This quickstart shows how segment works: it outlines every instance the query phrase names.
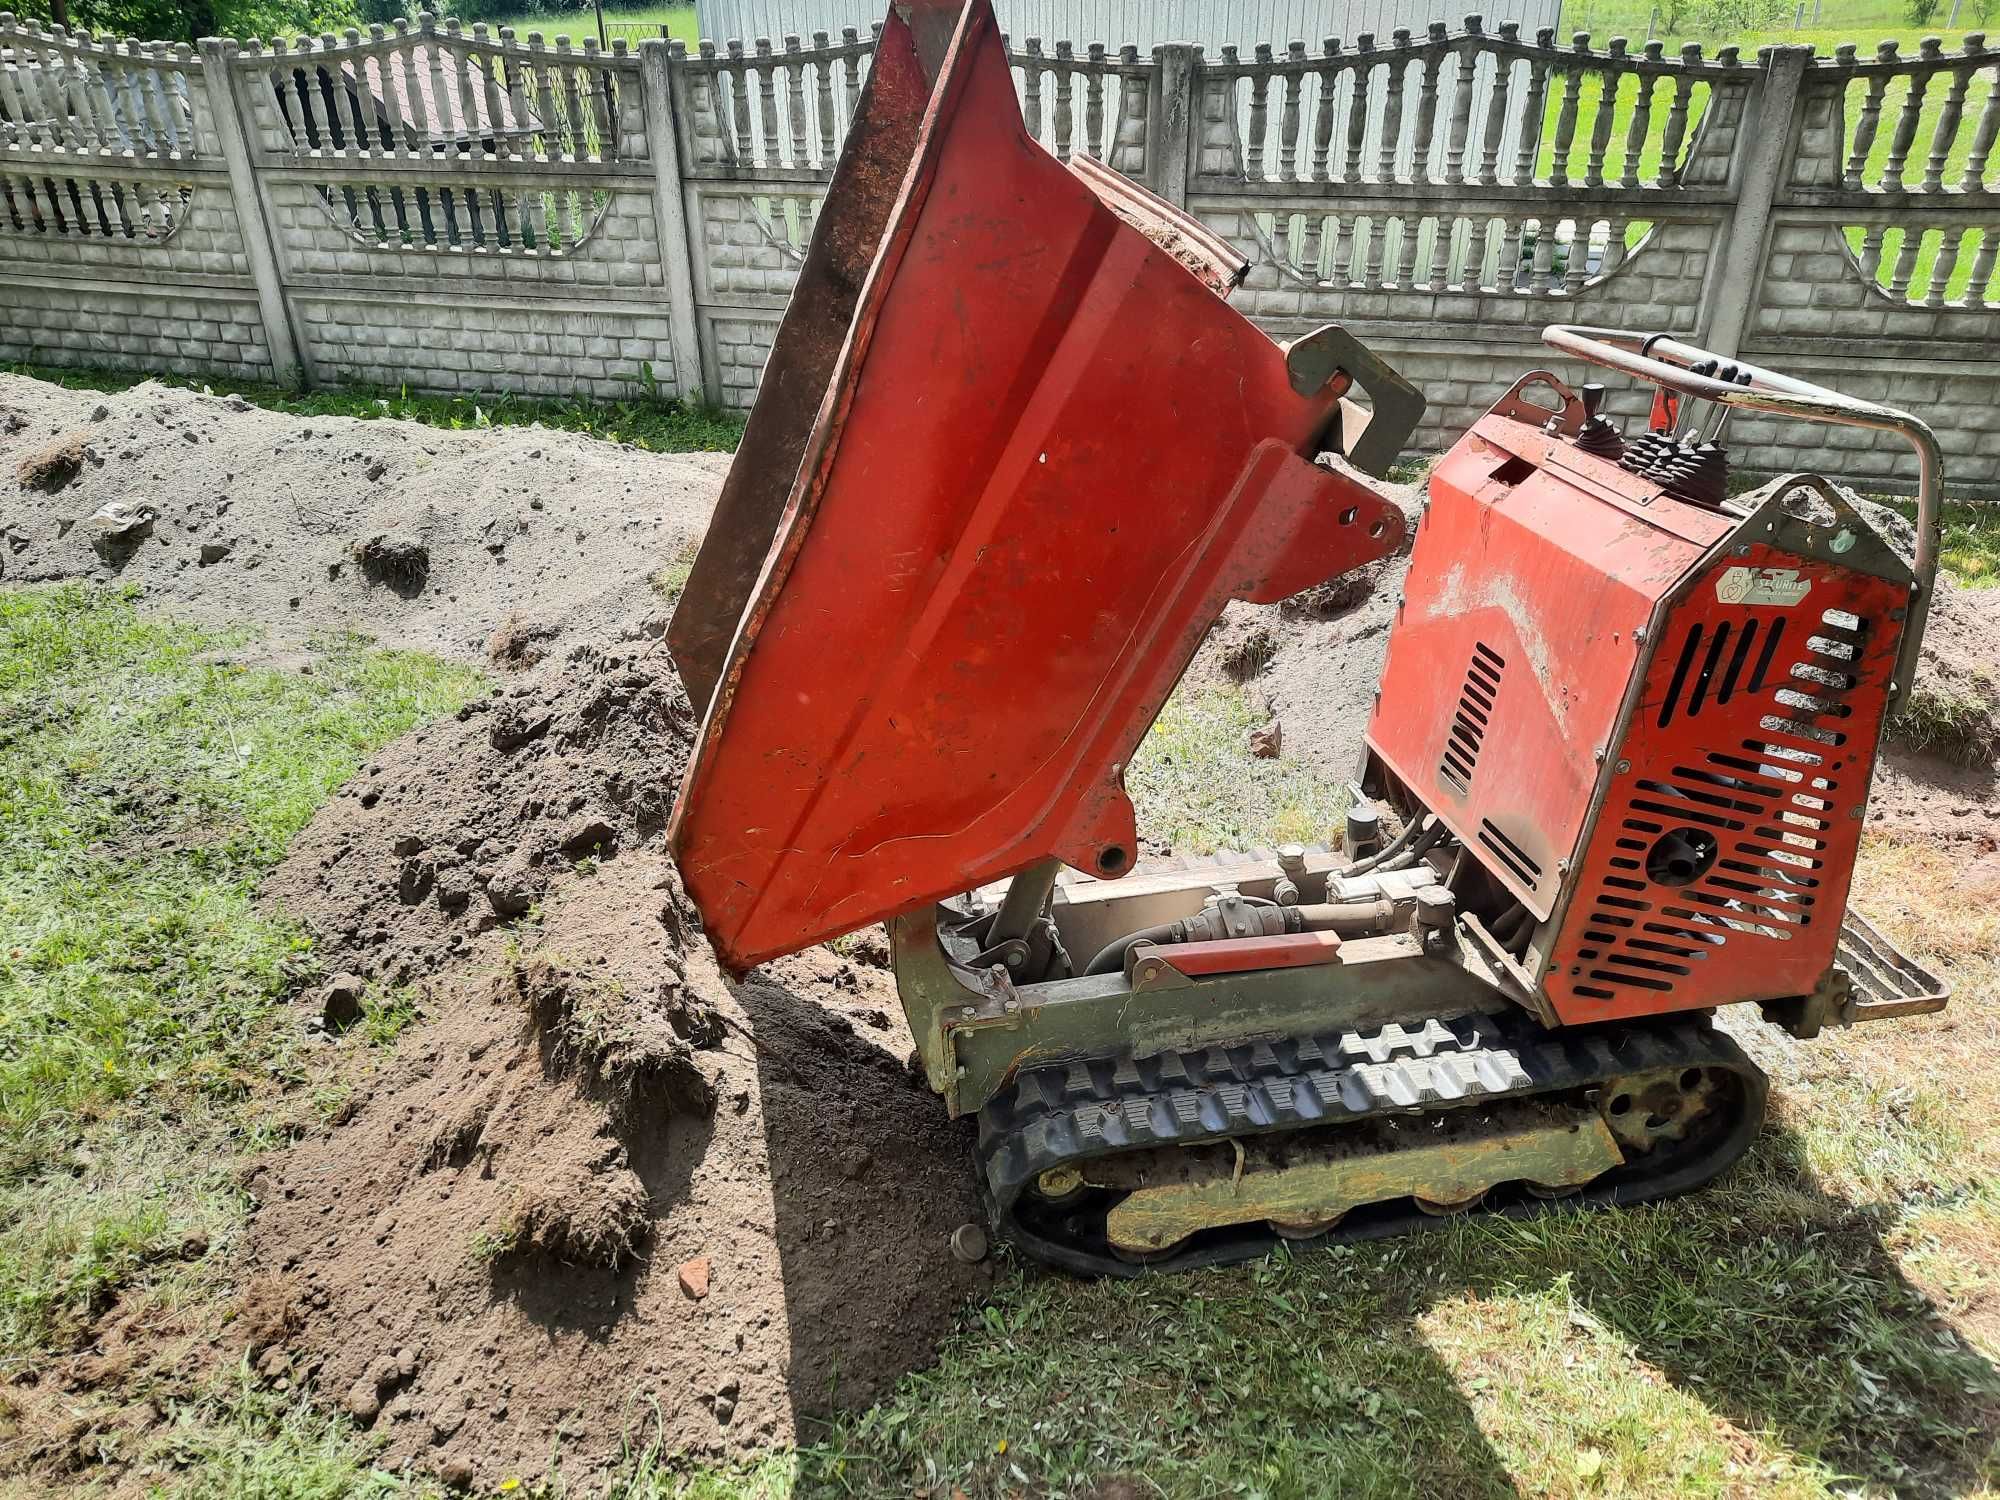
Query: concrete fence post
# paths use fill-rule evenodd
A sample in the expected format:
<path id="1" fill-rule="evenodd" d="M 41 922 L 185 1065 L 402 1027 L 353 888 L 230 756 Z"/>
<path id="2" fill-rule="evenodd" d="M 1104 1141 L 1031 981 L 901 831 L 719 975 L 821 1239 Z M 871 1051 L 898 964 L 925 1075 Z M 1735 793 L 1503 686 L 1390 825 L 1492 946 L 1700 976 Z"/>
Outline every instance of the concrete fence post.
<path id="1" fill-rule="evenodd" d="M 310 384 L 311 373 L 297 338 L 285 292 L 269 208 L 259 180 L 234 64 L 238 48 L 234 41 L 206 37 L 198 42 L 215 135 L 227 171 L 233 208 L 256 291 L 275 384 L 296 389 Z"/>
<path id="2" fill-rule="evenodd" d="M 1149 100 L 1150 114 L 1147 129 L 1147 185 L 1162 198 L 1180 208 L 1187 205 L 1189 178 L 1195 174 L 1199 137 L 1196 114 L 1199 91 L 1199 49 L 1188 43 L 1174 42 L 1155 48 L 1154 86 Z"/>
<path id="3" fill-rule="evenodd" d="M 1769 251 L 1772 214 L 1800 128 L 1801 86 L 1814 52 L 1810 46 L 1778 46 L 1766 50 L 1737 135 L 1733 210 L 1720 227 L 1716 252 L 1710 267 L 1699 325 L 1702 345 L 1725 357 L 1737 355 L 1762 291 L 1763 273 Z"/>
<path id="4" fill-rule="evenodd" d="M 667 304 L 676 394 L 689 398 L 715 376 L 704 368 L 695 304 L 692 259 L 697 250 L 691 238 L 680 156 L 680 136 L 668 44 L 664 39 L 649 39 L 638 44 L 646 135 L 654 176 L 655 222 Z M 719 399 L 719 387 L 708 387 L 709 399 Z"/>

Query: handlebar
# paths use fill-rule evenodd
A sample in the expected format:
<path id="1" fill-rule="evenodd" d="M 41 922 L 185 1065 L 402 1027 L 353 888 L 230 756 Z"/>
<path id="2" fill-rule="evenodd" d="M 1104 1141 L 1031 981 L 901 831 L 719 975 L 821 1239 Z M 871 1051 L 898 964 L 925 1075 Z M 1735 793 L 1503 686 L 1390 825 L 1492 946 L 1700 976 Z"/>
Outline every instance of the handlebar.
<path id="1" fill-rule="evenodd" d="M 1934 587 L 1941 541 L 1942 456 L 1933 432 L 1921 419 L 1898 409 L 1861 400 L 1736 359 L 1728 359 L 1669 337 L 1574 325 L 1553 325 L 1543 330 L 1544 343 L 1561 352 L 1721 407 L 1755 410 L 1806 421 L 1895 432 L 1915 449 L 1919 467 L 1917 506 L 1914 598 L 1903 633 L 1893 692 L 1908 693 Z M 1728 363 L 1750 380 L 1746 386 L 1696 374 L 1688 367 L 1701 362 Z"/>

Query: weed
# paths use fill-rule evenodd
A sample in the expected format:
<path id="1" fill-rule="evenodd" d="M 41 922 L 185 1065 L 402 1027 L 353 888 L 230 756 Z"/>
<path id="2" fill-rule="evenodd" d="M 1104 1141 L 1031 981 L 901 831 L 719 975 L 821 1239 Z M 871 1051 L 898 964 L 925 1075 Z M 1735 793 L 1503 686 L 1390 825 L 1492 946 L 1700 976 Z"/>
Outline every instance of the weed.
<path id="1" fill-rule="evenodd" d="M 669 562 L 653 574 L 649 581 L 656 594 L 669 606 L 676 604 L 689 579 L 700 542 L 691 540 L 683 545 Z"/>
<path id="2" fill-rule="evenodd" d="M 414 986 L 405 986 L 379 994 L 372 986 L 363 997 L 361 1031 L 370 1044 L 379 1046 L 391 1043 L 405 1030 L 423 1016 L 418 989 Z"/>

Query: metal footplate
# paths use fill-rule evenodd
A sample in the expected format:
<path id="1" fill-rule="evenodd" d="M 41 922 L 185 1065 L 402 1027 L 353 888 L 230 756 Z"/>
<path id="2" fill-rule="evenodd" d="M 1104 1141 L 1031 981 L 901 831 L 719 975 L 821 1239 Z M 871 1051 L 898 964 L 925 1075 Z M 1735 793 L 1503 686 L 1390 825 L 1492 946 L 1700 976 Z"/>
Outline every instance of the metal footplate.
<path id="1" fill-rule="evenodd" d="M 1474 1210 L 1525 1216 L 1560 1200 L 1593 1205 L 1628 1204 L 1682 1193 L 1708 1182 L 1744 1152 L 1762 1121 L 1766 1081 L 1734 1044 L 1701 1020 L 1608 1026 L 1549 1035 L 1523 1016 L 1471 1014 L 1379 1028 L 1131 1058 L 1082 1060 L 1027 1071 L 980 1113 L 980 1151 L 997 1226 L 1036 1259 L 1080 1273 L 1123 1275 L 1237 1261 L 1263 1254 L 1281 1239 L 1307 1243 L 1368 1239 L 1427 1227 L 1446 1214 Z"/>

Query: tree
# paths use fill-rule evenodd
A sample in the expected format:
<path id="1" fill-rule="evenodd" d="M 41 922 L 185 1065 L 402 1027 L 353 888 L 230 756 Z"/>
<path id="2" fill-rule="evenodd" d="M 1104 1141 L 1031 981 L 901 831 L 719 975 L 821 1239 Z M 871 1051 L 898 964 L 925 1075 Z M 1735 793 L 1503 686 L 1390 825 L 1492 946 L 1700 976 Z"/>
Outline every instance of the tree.
<path id="1" fill-rule="evenodd" d="M 351 24 L 355 18 L 353 0 L 25 0 L 18 9 L 29 19 L 123 37 L 193 43 L 206 36 L 263 37 L 319 32 Z"/>

